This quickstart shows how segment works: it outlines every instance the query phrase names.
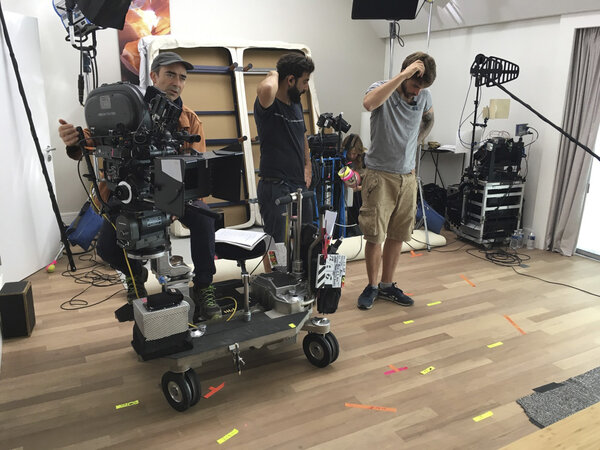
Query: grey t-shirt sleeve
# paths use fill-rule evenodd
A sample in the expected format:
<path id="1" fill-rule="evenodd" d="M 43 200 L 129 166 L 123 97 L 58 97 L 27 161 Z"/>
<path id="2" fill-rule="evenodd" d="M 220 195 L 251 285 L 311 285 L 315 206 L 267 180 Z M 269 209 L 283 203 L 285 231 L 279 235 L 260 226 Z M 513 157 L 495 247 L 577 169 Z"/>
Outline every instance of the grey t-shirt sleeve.
<path id="1" fill-rule="evenodd" d="M 423 92 L 426 94 L 424 98 L 424 107 L 423 111 L 424 113 L 430 110 L 433 106 L 432 101 L 432 97 L 430 92 L 429 89 L 425 89 L 421 92 Z"/>
<path id="2" fill-rule="evenodd" d="M 365 95 L 371 91 L 382 85 L 386 83 L 386 81 L 377 81 L 369 86 L 369 88 L 365 91 Z"/>

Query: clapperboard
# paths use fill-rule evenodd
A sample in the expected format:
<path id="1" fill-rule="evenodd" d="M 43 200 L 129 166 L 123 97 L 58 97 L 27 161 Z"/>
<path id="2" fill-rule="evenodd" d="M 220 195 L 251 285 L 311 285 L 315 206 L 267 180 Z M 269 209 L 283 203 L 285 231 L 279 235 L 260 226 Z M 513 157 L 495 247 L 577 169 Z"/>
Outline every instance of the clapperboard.
<path id="1" fill-rule="evenodd" d="M 346 261 L 346 256 L 339 254 L 329 254 L 325 257 L 324 255 L 320 254 L 318 258 L 316 280 L 316 288 L 328 287 L 337 288 L 341 288 L 345 277 Z"/>

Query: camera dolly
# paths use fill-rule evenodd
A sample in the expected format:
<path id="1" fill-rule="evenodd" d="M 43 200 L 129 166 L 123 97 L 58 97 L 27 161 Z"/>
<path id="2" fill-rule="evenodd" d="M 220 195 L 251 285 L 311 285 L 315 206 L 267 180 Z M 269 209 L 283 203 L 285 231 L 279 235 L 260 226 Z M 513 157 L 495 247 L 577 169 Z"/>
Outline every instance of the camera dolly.
<path id="1" fill-rule="evenodd" d="M 169 367 L 160 380 L 165 399 L 176 410 L 182 412 L 195 405 L 201 398 L 200 381 L 194 369 L 206 362 L 228 356 L 232 357 L 235 370 L 240 374 L 245 363 L 242 352 L 265 347 L 271 350 L 296 343 L 300 331 L 308 332 L 303 341 L 303 350 L 310 363 L 322 369 L 338 359 L 340 347 L 335 335 L 331 332 L 329 319 L 313 315 L 314 308 L 324 312 L 334 312 L 341 292 L 341 285 L 334 289 L 335 308 L 320 303 L 333 292 L 311 275 L 323 269 L 323 255 L 319 253 L 321 248 L 330 248 L 333 253 L 335 246 L 329 246 L 323 232 L 324 218 L 321 214 L 318 232 L 312 235 L 312 242 L 305 248 L 301 247 L 302 197 L 314 193 L 299 190 L 277 200 L 281 204 L 287 204 L 287 218 L 290 225 L 285 244 L 288 256 L 285 271 L 275 271 L 250 277 L 245 267 L 245 260 L 258 257 L 265 253 L 264 239 L 254 250 L 246 250 L 231 244 L 218 243 L 223 246 L 217 253 L 226 253 L 225 259 L 236 259 L 242 270 L 243 310 L 235 310 L 229 317 L 192 324 L 193 304 L 189 296 L 189 267 L 164 255 L 152 261 L 153 272 L 159 277 L 165 275 L 168 279 L 166 292 L 175 295 L 180 292 L 180 301 L 148 309 L 149 299 L 135 299 L 133 305 L 135 321 L 132 345 L 142 360 L 159 359 Z M 345 274 L 345 256 L 331 254 L 324 257 L 334 259 L 336 268 L 324 278 L 342 280 Z M 303 249 L 307 254 L 301 255 Z"/>

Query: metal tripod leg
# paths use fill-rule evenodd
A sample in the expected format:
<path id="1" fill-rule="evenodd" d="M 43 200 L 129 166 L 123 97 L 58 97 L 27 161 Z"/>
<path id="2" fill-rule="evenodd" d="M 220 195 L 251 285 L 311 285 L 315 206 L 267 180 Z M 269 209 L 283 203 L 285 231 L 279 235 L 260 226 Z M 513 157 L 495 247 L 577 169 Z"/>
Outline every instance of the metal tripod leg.
<path id="1" fill-rule="evenodd" d="M 416 177 L 418 190 L 419 200 L 421 206 L 422 218 L 424 225 L 426 236 L 426 247 L 428 252 L 432 251 L 431 250 L 430 242 L 429 238 L 427 220 L 423 195 L 422 190 L 422 184 L 420 174 L 422 145 L 420 144 L 418 145 L 417 166 L 417 175 Z"/>
<path id="2" fill-rule="evenodd" d="M 423 221 L 426 235 L 426 247 L 428 252 L 431 251 L 430 241 L 429 238 L 428 231 L 427 218 L 424 205 L 422 190 L 422 186 L 420 177 L 417 176 L 418 193 L 419 195 Z"/>

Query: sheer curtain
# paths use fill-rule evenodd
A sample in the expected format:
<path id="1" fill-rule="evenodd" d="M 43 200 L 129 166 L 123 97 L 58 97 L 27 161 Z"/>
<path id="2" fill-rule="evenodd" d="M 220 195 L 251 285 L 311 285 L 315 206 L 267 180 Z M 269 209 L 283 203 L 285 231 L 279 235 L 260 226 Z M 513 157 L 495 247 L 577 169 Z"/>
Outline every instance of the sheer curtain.
<path id="1" fill-rule="evenodd" d="M 547 231 L 545 238 L 545 248 L 570 257 L 575 251 L 580 224 L 583 212 L 584 200 L 592 164 L 592 157 L 563 136 L 560 142 L 557 166 L 555 174 L 556 182 L 553 192 Z M 600 121 L 600 27 L 576 29 L 574 46 L 562 127 L 581 142 L 589 147 L 594 145 Z"/>

